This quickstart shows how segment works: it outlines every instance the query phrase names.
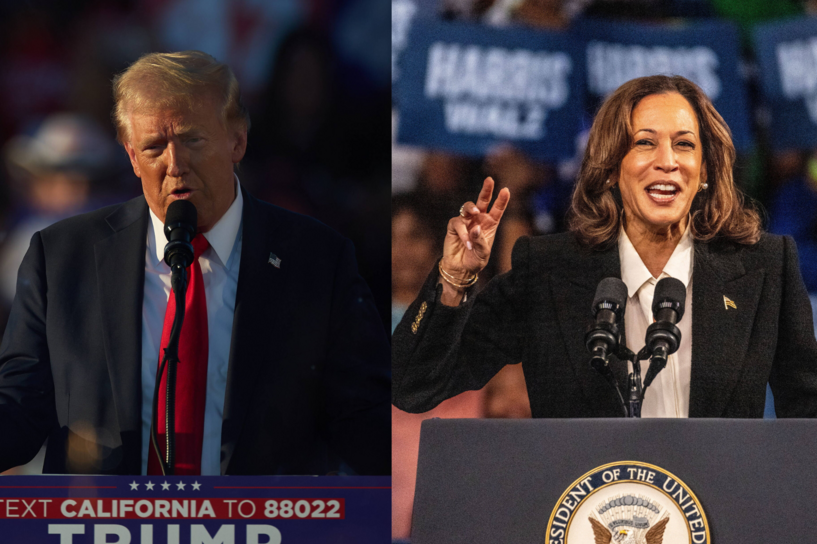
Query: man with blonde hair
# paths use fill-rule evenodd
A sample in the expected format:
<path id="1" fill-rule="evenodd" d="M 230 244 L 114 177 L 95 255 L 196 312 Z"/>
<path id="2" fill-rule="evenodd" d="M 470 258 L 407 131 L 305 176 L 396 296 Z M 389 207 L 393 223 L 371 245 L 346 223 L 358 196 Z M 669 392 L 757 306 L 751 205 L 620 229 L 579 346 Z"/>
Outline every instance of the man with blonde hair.
<path id="1" fill-rule="evenodd" d="M 359 474 L 387 474 L 390 466 L 390 395 L 388 342 L 367 287 L 358 274 L 351 242 L 316 221 L 256 200 L 242 188 L 234 170 L 245 154 L 250 123 L 235 77 L 227 66 L 198 51 L 145 55 L 113 80 L 117 136 L 142 184 L 143 197 L 69 219 L 36 233 L 19 272 L 17 293 L 0 351 L 0 471 L 29 461 L 48 437 L 44 472 L 67 473 L 155 474 L 160 470 L 159 458 L 149 445 L 153 395 L 160 361 L 161 350 L 167 345 L 175 306 L 170 285 L 170 269 L 163 259 L 165 219 L 169 204 L 184 199 L 196 205 L 197 225 L 179 354 L 176 412 L 177 474 L 327 474 L 347 466 Z M 159 449 L 164 448 L 164 433 L 160 430 Z"/>

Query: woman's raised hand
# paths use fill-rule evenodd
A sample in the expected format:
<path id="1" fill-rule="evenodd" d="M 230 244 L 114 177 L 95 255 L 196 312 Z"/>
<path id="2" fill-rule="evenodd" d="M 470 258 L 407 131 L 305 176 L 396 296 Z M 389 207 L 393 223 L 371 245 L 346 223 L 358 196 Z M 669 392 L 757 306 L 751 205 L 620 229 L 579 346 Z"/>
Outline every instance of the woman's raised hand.
<path id="1" fill-rule="evenodd" d="M 493 206 L 489 209 L 494 187 L 494 180 L 490 176 L 485 180 L 476 203 L 468 201 L 462 206 L 460 215 L 451 219 L 448 223 L 441 264 L 441 274 L 450 274 L 445 283 L 447 287 L 453 287 L 452 283 L 466 284 L 487 265 L 499 223 L 510 199 L 510 191 L 505 187 L 499 192 Z"/>

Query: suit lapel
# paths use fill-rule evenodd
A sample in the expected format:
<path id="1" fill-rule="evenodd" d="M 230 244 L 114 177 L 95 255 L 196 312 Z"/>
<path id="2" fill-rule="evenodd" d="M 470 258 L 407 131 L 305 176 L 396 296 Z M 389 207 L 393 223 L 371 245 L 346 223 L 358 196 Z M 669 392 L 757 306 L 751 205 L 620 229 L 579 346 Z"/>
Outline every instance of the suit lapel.
<path id="1" fill-rule="evenodd" d="M 710 244 L 696 243 L 693 273 L 692 356 L 689 417 L 721 417 L 743 369 L 747 347 L 752 330 L 764 278 L 764 270 L 755 270 L 747 275 L 735 248 L 718 249 Z M 734 303 L 734 307 L 727 305 L 724 296 Z"/>
<path id="2" fill-rule="evenodd" d="M 102 316 L 102 334 L 115 405 L 121 432 L 135 434 L 141 445 L 141 411 L 142 407 L 141 374 L 141 323 L 148 213 L 146 201 L 141 197 L 124 204 L 105 219 L 113 231 L 112 235 L 96 243 L 94 247 L 97 278 Z M 141 447 L 138 451 L 137 459 L 141 454 Z"/>
<path id="3" fill-rule="evenodd" d="M 577 380 L 581 387 L 589 406 L 597 405 L 600 399 L 609 397 L 613 401 L 615 395 L 608 384 L 589 364 L 590 358 L 584 342 L 584 336 L 588 326 L 592 320 L 591 308 L 596 289 L 601 280 L 608 277 L 621 278 L 621 273 L 617 247 L 615 244 L 603 251 L 580 249 L 581 257 L 577 263 L 563 267 L 571 273 L 562 275 L 554 275 L 553 284 L 553 297 L 564 344 Z M 626 385 L 627 365 L 613 358 L 610 364 L 621 388 Z M 621 331 L 622 339 L 626 338 L 622 320 Z M 611 409 L 615 409 L 615 413 L 620 413 L 619 408 L 610 403 Z M 582 273 L 576 274 L 577 269 Z"/>
<path id="4" fill-rule="evenodd" d="M 260 382 L 260 376 L 267 372 L 272 348 L 285 342 L 286 329 L 286 316 L 277 307 L 286 296 L 286 271 L 288 252 L 284 247 L 286 240 L 269 214 L 264 214 L 259 202 L 242 189 L 244 198 L 244 207 L 242 217 L 242 244 L 228 370 L 222 429 L 221 473 L 226 474 L 247 415 L 247 411 L 254 396 L 253 391 Z M 283 261 L 279 269 L 269 263 L 271 251 Z"/>

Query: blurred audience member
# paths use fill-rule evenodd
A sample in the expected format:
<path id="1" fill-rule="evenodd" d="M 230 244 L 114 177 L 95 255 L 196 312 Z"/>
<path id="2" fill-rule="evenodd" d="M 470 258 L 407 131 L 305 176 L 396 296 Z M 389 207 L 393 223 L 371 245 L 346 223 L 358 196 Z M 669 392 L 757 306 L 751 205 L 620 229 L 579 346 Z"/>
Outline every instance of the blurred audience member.
<path id="1" fill-rule="evenodd" d="M 423 215 L 421 203 L 413 194 L 393 196 L 392 203 L 392 227 L 391 246 L 392 250 L 391 267 L 392 293 L 392 330 L 400 320 L 407 307 L 416 297 L 428 273 L 432 269 L 441 250 L 433 233 Z"/>
<path id="2" fill-rule="evenodd" d="M 493 177 L 499 188 L 507 187 L 513 196 L 505 213 L 498 231 L 494 250 L 497 257 L 493 274 L 503 273 L 511 269 L 511 252 L 514 244 L 519 236 L 559 232 L 563 227 L 565 213 L 569 203 L 571 186 L 561 185 L 558 181 L 555 167 L 551 164 L 535 160 L 510 145 L 502 145 L 488 153 L 483 164 L 483 175 Z"/>
<path id="3" fill-rule="evenodd" d="M 14 298 L 17 271 L 33 234 L 59 220 L 90 209 L 90 192 L 92 181 L 108 174 L 115 163 L 114 154 L 116 150 L 114 143 L 96 123 L 80 115 L 65 113 L 50 116 L 44 120 L 33 136 L 21 135 L 11 139 L 2 151 L 12 178 L 12 187 L 18 201 L 16 214 L 0 256 L 0 294 L 9 303 Z"/>
<path id="4" fill-rule="evenodd" d="M 430 228 L 436 232 L 444 231 L 452 211 L 456 212 L 475 187 L 475 180 L 479 179 L 479 161 L 444 151 L 436 150 L 429 150 L 424 156 L 417 180 L 416 195 L 422 202 L 424 216 Z"/>
<path id="5" fill-rule="evenodd" d="M 418 180 L 419 173 L 425 158 L 425 151 L 421 148 L 397 143 L 396 140 L 397 129 L 399 121 L 399 114 L 396 109 L 392 109 L 392 141 L 391 164 L 391 188 L 393 194 L 410 192 L 416 189 Z"/>
<path id="6" fill-rule="evenodd" d="M 814 150 L 808 159 L 804 171 L 798 176 L 783 183 L 773 197 L 769 209 L 769 233 L 791 235 L 796 241 L 801 271 L 808 293 L 817 294 L 817 150 Z"/>
<path id="7" fill-rule="evenodd" d="M 484 11 L 483 18 L 487 24 L 495 26 L 506 26 L 510 24 L 519 23 L 536 28 L 554 30 L 566 29 L 569 24 L 571 15 L 583 8 L 574 1 L 560 0 L 496 0 L 487 8 L 484 2 L 475 3 L 475 9 Z"/>

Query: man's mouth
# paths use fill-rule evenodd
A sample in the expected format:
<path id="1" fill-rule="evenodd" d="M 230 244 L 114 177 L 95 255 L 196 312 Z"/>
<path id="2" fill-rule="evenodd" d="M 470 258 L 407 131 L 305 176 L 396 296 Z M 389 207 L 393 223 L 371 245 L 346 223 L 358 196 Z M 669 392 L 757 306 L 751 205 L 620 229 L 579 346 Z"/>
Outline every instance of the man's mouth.
<path id="1" fill-rule="evenodd" d="M 647 194 L 655 201 L 659 203 L 667 203 L 673 201 L 680 192 L 678 187 L 674 184 L 661 182 L 651 184 L 646 189 Z"/>
<path id="2" fill-rule="evenodd" d="M 192 193 L 191 189 L 185 187 L 174 189 L 171 193 L 171 198 L 176 199 L 185 199 L 189 198 Z"/>

